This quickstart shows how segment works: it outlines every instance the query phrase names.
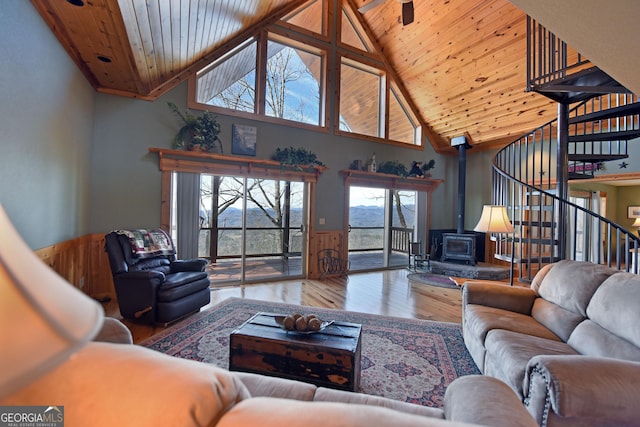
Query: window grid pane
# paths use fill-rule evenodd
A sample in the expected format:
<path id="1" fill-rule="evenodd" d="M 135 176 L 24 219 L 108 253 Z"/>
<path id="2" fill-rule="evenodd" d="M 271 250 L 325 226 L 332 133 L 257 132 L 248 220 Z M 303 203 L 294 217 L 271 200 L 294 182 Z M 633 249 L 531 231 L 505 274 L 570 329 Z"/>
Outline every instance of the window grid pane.
<path id="1" fill-rule="evenodd" d="M 256 88 L 256 55 L 257 43 L 253 41 L 244 47 L 233 52 L 204 74 L 198 77 L 197 92 L 197 102 L 238 111 L 255 112 Z"/>
<path id="2" fill-rule="evenodd" d="M 321 55 L 273 41 L 269 41 L 267 47 L 266 81 L 265 108 L 265 115 L 310 124 L 317 125 L 321 124 L 321 103 L 320 82 L 322 78 L 323 61 Z"/>
<path id="3" fill-rule="evenodd" d="M 389 139 L 410 144 L 415 144 L 415 126 L 404 108 L 396 90 L 392 86 L 389 107 Z"/>
<path id="4" fill-rule="evenodd" d="M 341 64 L 340 105 L 340 113 L 341 117 L 340 130 L 348 131 L 369 136 L 380 137 L 380 112 L 381 108 L 380 89 L 382 82 L 382 76 L 344 63 Z"/>

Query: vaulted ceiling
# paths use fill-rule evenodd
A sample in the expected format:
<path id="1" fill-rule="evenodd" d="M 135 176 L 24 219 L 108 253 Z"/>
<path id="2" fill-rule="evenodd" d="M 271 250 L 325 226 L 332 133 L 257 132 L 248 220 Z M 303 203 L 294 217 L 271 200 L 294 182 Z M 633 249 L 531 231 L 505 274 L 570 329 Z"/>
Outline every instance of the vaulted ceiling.
<path id="1" fill-rule="evenodd" d="M 431 144 L 440 152 L 449 151 L 450 138 L 465 134 L 472 145 L 485 148 L 502 146 L 524 133 L 554 118 L 557 110 L 555 103 L 537 93 L 526 93 L 526 53 L 525 14 L 506 0 L 414 0 L 415 20 L 404 27 L 401 21 L 401 4 L 396 0 L 388 0 L 360 16 L 402 82 L 421 115 Z M 213 59 L 219 51 L 287 14 L 306 1 L 296 0 L 31 0 L 36 8 L 94 88 L 100 92 L 154 100 Z M 345 0 L 355 11 L 370 0 Z"/>

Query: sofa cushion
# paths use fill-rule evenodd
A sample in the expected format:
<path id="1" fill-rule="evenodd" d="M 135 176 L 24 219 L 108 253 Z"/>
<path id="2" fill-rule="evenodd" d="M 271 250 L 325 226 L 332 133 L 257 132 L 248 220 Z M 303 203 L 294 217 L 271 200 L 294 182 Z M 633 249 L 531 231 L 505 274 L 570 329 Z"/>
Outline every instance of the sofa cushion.
<path id="1" fill-rule="evenodd" d="M 481 372 L 485 373 L 485 357 L 486 337 L 488 332 L 494 329 L 506 329 L 529 335 L 537 336 L 553 340 L 560 340 L 557 336 L 534 319 L 531 316 L 506 310 L 480 305 L 471 304 L 465 306 L 465 322 L 463 326 L 463 331 L 465 343 L 469 351 Z"/>
<path id="2" fill-rule="evenodd" d="M 598 289 L 591 300 L 587 309 L 588 317 L 593 321 L 612 333 L 626 340 L 640 349 L 640 311 L 637 306 L 640 299 L 640 276 L 630 273 L 617 273 L 606 280 Z"/>
<path id="3" fill-rule="evenodd" d="M 564 260 L 553 264 L 542 280 L 537 290 L 539 295 L 546 300 L 574 313 L 587 317 L 586 311 L 588 303 L 598 287 L 610 276 L 618 271 L 602 265 L 584 262 Z"/>
<path id="4" fill-rule="evenodd" d="M 563 342 L 511 331 L 496 329 L 488 333 L 485 342 L 487 354 L 485 364 L 485 374 L 499 379 L 507 383 L 522 399 L 523 395 L 523 384 L 527 362 L 536 355 L 553 355 L 576 354 L 578 353 L 567 344 Z"/>
<path id="5" fill-rule="evenodd" d="M 566 342 L 570 335 L 577 325 L 586 318 L 581 315 L 565 309 L 542 298 L 537 298 L 533 305 L 531 313 L 533 318 L 557 335 L 562 341 Z"/>
<path id="6" fill-rule="evenodd" d="M 581 354 L 600 357 L 609 357 L 634 361 L 640 361 L 640 349 L 629 342 L 612 333 L 591 320 L 587 319 L 578 325 L 570 337 L 567 343 L 577 350 Z M 634 329 L 634 327 L 629 327 L 629 329 Z"/>
<path id="7" fill-rule="evenodd" d="M 536 336 L 552 340 L 561 340 L 557 336 L 530 316 L 505 310 L 477 305 L 469 305 L 465 308 L 468 314 L 466 323 L 470 332 L 479 337 L 483 343 L 486 342 L 486 336 L 488 332 L 494 329 L 503 329 L 528 335 Z"/>
<path id="8" fill-rule="evenodd" d="M 66 362 L 23 389 L 7 398 L 0 401 L 0 405 L 57 405 L 65 407 L 65 425 L 107 427 L 127 425 L 147 426 L 212 426 L 230 408 L 240 401 L 250 397 L 242 382 L 231 373 L 215 366 L 173 357 L 140 346 L 90 342 Z"/>
<path id="9" fill-rule="evenodd" d="M 256 426 L 267 427 L 302 426 L 306 427 L 347 426 L 359 426 L 366 427 L 371 426 L 408 427 L 420 426 L 429 427 L 455 427 L 470 426 L 470 424 L 458 423 L 436 418 L 431 419 L 386 408 L 364 405 L 330 402 L 307 402 L 267 397 L 258 397 L 242 401 L 230 410 L 218 423 L 218 427 Z"/>
<path id="10" fill-rule="evenodd" d="M 237 372 L 233 374 L 238 377 L 248 390 L 252 397 L 273 397 L 309 401 L 313 400 L 318 387 L 312 384 L 283 378 L 268 376 L 253 373 Z"/>
<path id="11" fill-rule="evenodd" d="M 553 266 L 554 266 L 553 262 L 552 264 L 547 264 L 545 265 L 536 273 L 531 282 L 530 287 L 535 293 L 538 293 L 540 285 L 545 277 Z"/>
<path id="12" fill-rule="evenodd" d="M 444 418 L 444 412 L 440 409 L 390 399 L 384 397 L 344 391 L 321 387 L 315 392 L 314 401 L 335 402 L 364 405 L 371 405 L 379 407 L 384 407 L 410 414 L 425 416 L 431 418 Z"/>

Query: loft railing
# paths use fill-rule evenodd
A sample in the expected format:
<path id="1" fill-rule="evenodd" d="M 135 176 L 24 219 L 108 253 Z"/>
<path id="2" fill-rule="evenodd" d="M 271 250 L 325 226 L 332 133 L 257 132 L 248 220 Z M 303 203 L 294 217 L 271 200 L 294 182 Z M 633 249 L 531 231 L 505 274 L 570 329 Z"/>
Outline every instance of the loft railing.
<path id="1" fill-rule="evenodd" d="M 626 157 L 628 146 L 628 137 L 637 133 L 640 128 L 639 116 L 637 112 L 638 107 L 632 108 L 639 99 L 633 94 L 625 94 L 617 93 L 600 96 L 583 102 L 571 110 L 569 118 L 569 125 L 568 132 L 570 136 L 571 148 L 570 154 L 577 158 L 581 156 L 592 158 L 600 156 L 604 159 L 615 156 Z M 580 162 L 576 160 L 574 167 L 578 166 Z"/>
<path id="2" fill-rule="evenodd" d="M 527 89 L 531 91 L 536 87 L 540 87 L 550 83 L 563 79 L 570 74 L 589 67 L 592 64 L 578 52 L 570 48 L 567 44 L 557 37 L 551 32 L 539 24 L 532 18 L 527 16 L 527 50 L 530 54 L 528 56 L 527 79 L 528 85 Z"/>

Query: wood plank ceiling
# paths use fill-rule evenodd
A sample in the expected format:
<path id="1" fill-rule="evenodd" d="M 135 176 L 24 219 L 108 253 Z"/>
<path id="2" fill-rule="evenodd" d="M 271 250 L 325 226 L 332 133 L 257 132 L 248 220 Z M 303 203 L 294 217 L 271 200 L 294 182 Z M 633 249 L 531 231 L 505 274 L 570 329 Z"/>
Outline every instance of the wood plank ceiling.
<path id="1" fill-rule="evenodd" d="M 506 0 L 414 0 L 415 21 L 404 27 L 401 22 L 401 4 L 396 0 L 389 0 L 361 15 L 402 82 L 428 128 L 431 143 L 438 152 L 450 152 L 449 139 L 466 133 L 473 145 L 482 148 L 501 147 L 526 132 L 554 118 L 557 110 L 555 103 L 538 94 L 525 92 L 526 76 L 525 14 Z M 304 0 L 33 0 L 33 4 L 89 81 L 98 92 L 154 100 L 210 61 L 214 55 L 231 45 L 234 40 L 273 22 L 303 4 Z M 355 10 L 370 0 L 346 0 Z M 81 8 L 71 3 L 85 3 Z"/>

